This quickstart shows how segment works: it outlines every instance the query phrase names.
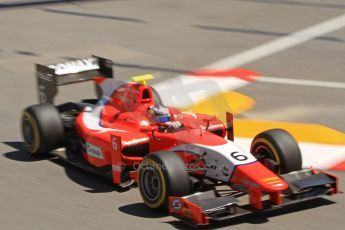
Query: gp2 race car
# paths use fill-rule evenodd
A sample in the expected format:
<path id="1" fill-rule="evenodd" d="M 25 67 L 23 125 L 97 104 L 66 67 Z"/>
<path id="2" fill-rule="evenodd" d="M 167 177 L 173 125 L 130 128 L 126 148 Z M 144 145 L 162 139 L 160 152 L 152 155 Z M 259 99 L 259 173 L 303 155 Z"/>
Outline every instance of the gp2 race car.
<path id="1" fill-rule="evenodd" d="M 254 137 L 250 150 L 243 150 L 234 143 L 233 118 L 231 113 L 226 114 L 226 124 L 214 116 L 184 112 L 164 105 L 157 91 L 145 82 L 154 78 L 149 74 L 132 77 L 130 82 L 113 79 L 112 61 L 94 56 L 91 58 L 45 66 L 37 64 L 37 73 L 39 104 L 27 107 L 22 113 L 22 133 L 27 149 L 31 155 L 37 157 L 47 154 L 57 156 L 81 168 L 110 178 L 115 185 L 126 188 L 137 185 L 144 202 L 151 209 L 164 211 L 187 223 L 194 225 L 207 225 L 213 220 L 224 220 L 251 213 L 255 213 L 313 199 L 325 195 L 332 195 L 338 193 L 338 182 L 336 176 L 311 169 L 302 169 L 301 154 L 297 143 L 289 133 L 281 129 L 267 130 Z M 98 98 L 66 103 L 54 106 L 54 98 L 59 86 L 89 80 L 94 81 Z"/>

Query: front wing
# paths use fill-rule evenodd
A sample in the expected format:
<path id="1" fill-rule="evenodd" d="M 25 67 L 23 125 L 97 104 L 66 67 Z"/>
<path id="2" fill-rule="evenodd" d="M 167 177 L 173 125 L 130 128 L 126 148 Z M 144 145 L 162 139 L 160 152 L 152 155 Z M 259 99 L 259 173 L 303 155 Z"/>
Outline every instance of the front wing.
<path id="1" fill-rule="evenodd" d="M 303 170 L 287 174 L 280 176 L 289 184 L 289 189 L 283 192 L 283 201 L 281 205 L 274 205 L 270 200 L 263 197 L 262 204 L 263 209 L 255 209 L 248 203 L 241 204 L 238 199 L 238 193 L 233 193 L 223 196 L 219 195 L 213 190 L 205 192 L 195 193 L 191 195 L 182 197 L 169 196 L 169 213 L 173 216 L 188 224 L 196 226 L 199 225 L 206 225 L 210 223 L 210 221 L 220 221 L 230 219 L 249 214 L 272 210 L 284 207 L 290 205 L 315 199 L 325 195 L 331 195 L 338 192 L 338 182 L 337 177 L 326 173 L 317 173 L 313 170 Z"/>

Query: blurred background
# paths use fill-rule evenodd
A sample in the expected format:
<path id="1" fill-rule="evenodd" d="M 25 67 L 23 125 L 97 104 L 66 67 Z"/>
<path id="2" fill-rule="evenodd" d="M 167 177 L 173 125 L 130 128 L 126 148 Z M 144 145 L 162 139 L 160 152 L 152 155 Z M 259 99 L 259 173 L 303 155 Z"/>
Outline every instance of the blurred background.
<path id="1" fill-rule="evenodd" d="M 118 228 L 131 229 L 186 228 L 171 217 L 151 213 L 141 203 L 141 199 L 136 188 L 122 194 L 110 184 L 101 179 L 59 162 L 37 161 L 25 155 L 21 141 L 19 120 L 22 109 L 37 102 L 35 71 L 34 63 L 48 64 L 88 57 L 93 54 L 113 60 L 116 79 L 128 79 L 131 75 L 153 73 L 156 79 L 151 83 L 161 89 L 165 100 L 171 99 L 171 95 L 185 95 L 192 100 L 187 104 L 176 104 L 186 110 L 211 113 L 221 115 L 228 109 L 236 114 L 238 121 L 236 131 L 240 138 L 250 138 L 260 130 L 278 126 L 288 129 L 300 142 L 308 161 L 317 164 L 326 169 L 339 169 L 336 173 L 344 183 L 345 175 L 345 118 L 345 0 L 174 0 L 60 0 L 32 1 L 0 0 L 0 140 L 0 229 L 114 229 Z M 343 215 L 345 197 L 341 194 L 336 197 L 278 212 L 221 224 L 215 228 L 249 229 L 343 229 L 345 222 Z M 58 101 L 93 97 L 92 83 L 61 87 Z M 182 81 L 193 78 L 192 83 L 205 81 L 194 88 Z"/>

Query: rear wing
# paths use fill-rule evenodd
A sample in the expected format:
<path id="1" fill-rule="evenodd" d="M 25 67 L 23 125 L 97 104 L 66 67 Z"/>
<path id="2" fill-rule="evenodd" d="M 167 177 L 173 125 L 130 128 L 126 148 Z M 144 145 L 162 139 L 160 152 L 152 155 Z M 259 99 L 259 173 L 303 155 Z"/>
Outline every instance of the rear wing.
<path id="1" fill-rule="evenodd" d="M 54 103 L 54 98 L 58 91 L 58 86 L 70 84 L 92 80 L 95 77 L 113 78 L 113 69 L 112 71 L 113 62 L 107 59 L 95 56 L 90 57 L 92 58 L 80 59 L 46 66 L 44 65 L 36 64 L 36 74 L 38 86 L 38 97 L 40 103 Z"/>

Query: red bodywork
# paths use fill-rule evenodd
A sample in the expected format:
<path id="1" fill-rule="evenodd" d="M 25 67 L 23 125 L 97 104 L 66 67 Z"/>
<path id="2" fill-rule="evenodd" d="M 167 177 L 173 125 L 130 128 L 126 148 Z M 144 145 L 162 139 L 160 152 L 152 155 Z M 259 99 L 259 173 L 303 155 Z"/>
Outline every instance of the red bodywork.
<path id="1" fill-rule="evenodd" d="M 92 165 L 99 168 L 111 166 L 114 185 L 119 185 L 124 182 L 123 175 L 125 167 L 130 179 L 137 181 L 137 172 L 136 168 L 146 155 L 157 151 L 178 149 L 176 151 L 186 164 L 193 164 L 201 169 L 205 166 L 199 155 L 178 148 L 179 146 L 192 145 L 198 145 L 216 149 L 220 146 L 230 146 L 234 138 L 232 124 L 233 116 L 227 113 L 227 125 L 215 117 L 200 114 L 184 113 L 174 108 L 169 108 L 172 121 L 180 121 L 184 127 L 173 132 L 163 132 L 159 130 L 160 124 L 151 121 L 147 111 L 149 107 L 155 104 L 153 91 L 150 86 L 132 82 L 127 83 L 119 87 L 111 87 L 110 80 L 99 78 L 95 80 L 103 90 L 103 96 L 94 109 L 87 108 L 77 116 L 76 121 L 77 132 L 84 142 L 84 150 L 83 154 L 86 160 Z M 270 202 L 274 205 L 279 205 L 283 204 L 282 192 L 288 188 L 288 184 L 282 179 L 259 162 L 252 159 L 248 164 L 233 164 L 229 170 L 231 175 L 220 181 L 233 186 L 239 185 L 245 188 L 249 195 L 249 203 L 252 208 L 257 210 L 264 209 L 262 200 L 263 194 L 268 194 Z M 179 199 L 184 204 L 180 210 L 169 207 L 170 213 L 184 218 L 190 219 L 197 224 L 209 224 L 207 214 L 202 213 L 201 208 L 197 205 L 181 197 L 170 197 L 170 202 L 175 199 Z M 206 170 L 193 170 L 189 173 L 208 177 Z M 214 158 L 219 154 L 215 153 Z M 229 149 L 229 154 L 233 150 Z"/>
<path id="2" fill-rule="evenodd" d="M 220 120 L 212 116 L 187 113 L 183 113 L 177 109 L 173 108 L 169 108 L 172 121 L 179 121 L 184 125 L 183 129 L 176 132 L 158 132 L 159 124 L 151 121 L 148 115 L 147 111 L 149 107 L 154 105 L 154 99 L 152 90 L 150 86 L 130 82 L 115 90 L 108 96 L 102 106 L 98 105 L 95 107 L 101 107 L 99 113 L 92 114 L 88 111 L 81 112 L 76 119 L 76 126 L 78 134 L 88 145 L 97 146 L 103 156 L 93 156 L 84 151 L 84 156 L 87 161 L 94 166 L 101 167 L 112 165 L 113 169 L 118 170 L 120 165 L 131 166 L 135 166 L 142 161 L 146 154 L 153 152 L 164 150 L 168 150 L 178 145 L 185 144 L 196 143 L 210 145 L 217 145 L 225 143 L 226 127 Z M 140 147 L 141 152 L 130 151 L 137 146 Z M 98 84 L 104 84 L 105 80 L 96 79 Z M 117 185 L 119 180 L 114 178 L 114 181 Z M 219 134 L 217 135 L 213 134 L 212 132 Z"/>
<path id="3" fill-rule="evenodd" d="M 210 220 L 230 218 L 255 211 L 260 211 L 283 206 L 288 203 L 299 202 L 327 194 L 333 194 L 338 192 L 337 178 L 332 175 L 311 170 L 307 173 L 302 170 L 281 175 L 276 174 L 263 165 L 248 151 L 244 151 L 234 143 L 233 120 L 233 114 L 226 113 L 226 124 L 213 116 L 183 112 L 175 108 L 168 107 L 171 121 L 180 126 L 170 126 L 166 123 L 157 123 L 151 120 L 148 110 L 151 106 L 162 105 L 159 95 L 152 87 L 146 85 L 146 80 L 154 79 L 152 75 L 144 75 L 131 77 L 134 82 L 117 81 L 113 79 L 112 61 L 104 58 L 93 56 L 94 57 L 45 66 L 36 64 L 38 91 L 40 103 L 53 103 L 58 90 L 58 86 L 91 80 L 95 80 L 97 93 L 100 98 L 95 106 L 93 100 L 87 99 L 77 103 L 66 103 L 56 107 L 63 118 L 65 131 L 66 150 L 51 151 L 53 155 L 60 157 L 89 171 L 102 174 L 111 175 L 113 183 L 122 187 L 128 187 L 138 180 L 138 170 L 140 162 L 148 155 L 160 151 L 167 151 L 176 153 L 186 165 L 191 185 L 199 184 L 193 188 L 196 192 L 187 196 L 180 197 L 168 196 L 169 213 L 190 223 L 199 225 L 208 224 Z M 239 192 L 248 196 L 248 204 L 242 205 L 237 205 L 237 201 L 231 192 Z M 230 194 L 217 194 L 217 185 L 228 185 Z M 69 158 L 69 153 L 77 150 L 81 147 L 83 160 L 79 156 Z M 201 73 L 192 73 L 193 76 Z M 85 166 L 85 160 L 89 163 Z M 212 191 L 214 196 L 210 198 Z"/>

